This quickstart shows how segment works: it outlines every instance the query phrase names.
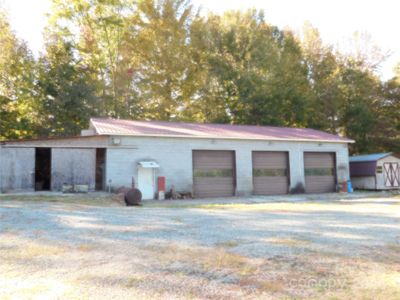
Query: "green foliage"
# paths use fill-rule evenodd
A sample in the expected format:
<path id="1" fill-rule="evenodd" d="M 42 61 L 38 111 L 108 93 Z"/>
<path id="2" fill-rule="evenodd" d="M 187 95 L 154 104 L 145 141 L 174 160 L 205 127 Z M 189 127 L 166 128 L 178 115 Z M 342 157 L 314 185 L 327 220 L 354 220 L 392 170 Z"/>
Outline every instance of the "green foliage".
<path id="1" fill-rule="evenodd" d="M 323 43 L 317 30 L 307 23 L 300 37 L 269 24 L 261 11 L 251 10 L 244 12 L 233 11 L 220 15 L 211 14 L 203 16 L 195 10 L 189 0 L 53 0 L 53 7 L 45 33 L 45 51 L 35 60 L 23 41 L 18 40 L 10 29 L 5 14 L 0 14 L 0 139 L 46 136 L 75 135 L 88 126 L 89 117 L 95 116 L 136 119 L 179 120 L 187 121 L 303 127 L 310 127 L 348 136 L 358 142 L 350 148 L 353 153 L 384 151 L 400 151 L 400 66 L 395 78 L 383 83 L 375 73 L 384 57 L 368 38 L 359 34 L 355 36 L 353 52 L 347 54 L 339 53 Z"/>
<path id="2" fill-rule="evenodd" d="M 350 61 L 342 70 L 342 77 L 341 88 L 344 99 L 344 104 L 341 119 L 341 123 L 344 129 L 345 134 L 352 137 L 358 142 L 352 146 L 352 151 L 358 153 L 365 153 L 369 151 L 375 151 L 376 147 L 375 135 L 379 129 L 377 125 L 377 112 L 376 107 L 379 94 L 379 81 L 368 72 L 355 68 Z"/>
<path id="3" fill-rule="evenodd" d="M 198 98 L 191 103 L 200 110 L 202 120 L 214 122 L 224 122 L 254 124 L 289 125 L 300 126 L 305 125 L 306 96 L 309 90 L 307 78 L 307 70 L 303 63 L 301 50 L 298 43 L 290 32 L 285 32 L 267 24 L 264 19 L 262 14 L 253 10 L 245 13 L 235 12 L 229 12 L 221 17 L 211 15 L 204 19 L 197 20 L 193 27 L 192 34 L 193 44 L 199 49 L 205 72 L 203 86 L 199 91 Z"/>
<path id="4" fill-rule="evenodd" d="M 400 153 L 400 71 L 398 75 L 384 84 L 382 89 L 383 93 L 382 99 L 378 103 L 378 118 L 377 120 L 379 133 L 377 137 L 377 145 L 379 145 L 381 151 L 391 151 Z"/>
<path id="5" fill-rule="evenodd" d="M 34 98 L 33 87 L 35 68 L 34 70 L 35 63 L 32 56 L 25 43 L 17 39 L 11 30 L 4 13 L 0 11 L 0 139 L 14 139 L 23 136 L 30 136 L 32 133 L 30 128 L 32 121 L 32 103 Z"/>
<path id="6" fill-rule="evenodd" d="M 46 56 L 41 57 L 38 62 L 38 69 L 36 105 L 40 115 L 38 115 L 40 126 L 36 127 L 36 131 L 38 135 L 47 136 L 52 135 L 56 136 L 79 135 L 81 129 L 87 127 L 90 117 L 98 115 L 97 104 L 94 86 L 91 82 L 90 73 L 85 66 L 74 56 L 72 45 L 69 43 L 60 41 L 56 35 L 52 40 L 48 40 L 46 51 Z"/>
<path id="7" fill-rule="evenodd" d="M 308 70 L 308 77 L 311 87 L 311 92 L 309 96 L 309 103 L 308 123 L 311 127 L 327 131 L 333 133 L 337 133 L 342 106 L 344 101 L 340 86 L 341 82 L 341 72 L 342 66 L 339 58 L 335 55 L 330 47 L 324 46 L 320 37 L 317 29 L 313 28 L 310 24 L 306 23 L 303 30 L 303 35 L 302 46 Z"/>

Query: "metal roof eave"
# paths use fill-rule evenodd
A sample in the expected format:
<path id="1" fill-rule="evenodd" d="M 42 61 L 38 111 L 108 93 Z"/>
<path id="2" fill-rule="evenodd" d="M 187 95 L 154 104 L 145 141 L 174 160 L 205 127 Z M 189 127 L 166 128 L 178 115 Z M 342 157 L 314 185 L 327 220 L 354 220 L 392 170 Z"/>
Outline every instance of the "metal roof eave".
<path id="1" fill-rule="evenodd" d="M 217 139 L 240 140 L 250 140 L 273 141 L 279 141 L 302 142 L 309 142 L 340 143 L 347 144 L 351 143 L 355 143 L 355 141 L 350 139 L 336 140 L 314 139 L 307 139 L 301 138 L 297 139 L 289 138 L 261 138 L 263 137 L 258 138 L 252 137 L 253 138 L 239 137 L 228 137 L 202 136 L 198 136 L 176 135 L 152 134 L 141 134 L 107 133 L 101 133 L 97 132 L 97 136 L 120 136 L 143 137 L 152 137 L 175 138 L 184 138 L 191 139 L 189 138 L 198 139 Z"/>

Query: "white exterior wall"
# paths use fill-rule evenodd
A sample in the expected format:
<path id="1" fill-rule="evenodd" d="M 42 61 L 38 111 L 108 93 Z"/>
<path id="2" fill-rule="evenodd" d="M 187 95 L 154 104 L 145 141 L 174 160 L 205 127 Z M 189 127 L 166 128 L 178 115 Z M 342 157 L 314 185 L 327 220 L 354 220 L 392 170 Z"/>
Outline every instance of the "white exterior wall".
<path id="1" fill-rule="evenodd" d="M 89 190 L 93 191 L 95 188 L 95 178 L 96 156 L 96 149 L 66 148 L 52 148 L 51 183 L 51 190 L 56 191 L 61 191 L 63 184 L 86 184 L 89 186 Z"/>
<path id="2" fill-rule="evenodd" d="M 178 191 L 192 191 L 192 150 L 235 150 L 236 159 L 237 195 L 247 195 L 252 193 L 253 186 L 252 181 L 252 151 L 288 151 L 290 167 L 290 188 L 294 188 L 298 184 L 304 185 L 304 166 L 303 153 L 308 151 L 323 152 L 336 152 L 336 158 L 338 181 L 345 181 L 349 179 L 348 147 L 346 143 L 293 142 L 221 139 L 168 138 L 164 137 L 118 137 L 122 140 L 119 146 L 108 146 L 106 157 L 106 184 L 114 188 L 125 186 L 131 186 L 132 178 L 137 182 L 137 162 L 144 160 L 152 160 L 157 162 L 160 166 L 156 176 L 166 176 L 167 190 L 173 183 Z"/>
<path id="3" fill-rule="evenodd" d="M 95 148 L 107 148 L 109 139 L 107 136 L 91 136 L 89 137 L 79 137 L 47 139 L 10 141 L 4 142 L 4 145 L 0 144 L 0 193 L 7 192 L 34 191 L 35 157 L 35 148 L 40 147 L 52 148 L 52 177 L 57 177 L 52 179 L 52 190 L 59 190 L 63 182 L 71 182 L 66 179 L 71 178 L 71 167 L 78 171 L 74 173 L 79 173 L 84 175 L 74 175 L 75 183 L 82 182 L 89 183 L 90 189 L 94 189 L 95 159 Z M 72 161 L 72 152 L 76 158 Z M 85 180 L 80 180 L 83 176 Z M 89 176 L 86 174 L 94 174 Z M 53 184 L 57 182 L 56 186 Z"/>
<path id="4" fill-rule="evenodd" d="M 384 168 L 383 166 L 385 162 L 395 162 L 399 164 L 400 167 L 400 159 L 396 157 L 392 156 L 387 156 L 377 161 L 377 166 L 381 166 L 382 168 L 382 173 L 377 173 L 376 176 L 376 186 L 378 190 L 384 190 L 395 189 L 399 189 L 399 187 L 386 187 L 384 181 L 384 172 L 385 174 Z M 400 179 L 400 175 L 399 173 L 399 177 Z"/>
<path id="5" fill-rule="evenodd" d="M 34 189 L 35 156 L 35 148 L 5 148 L 0 145 L 0 193 L 14 191 L 33 191 Z"/>
<path id="6" fill-rule="evenodd" d="M 351 179 L 352 185 L 354 189 L 373 190 L 377 189 L 376 188 L 375 183 L 375 176 L 365 176 L 361 177 L 352 177 Z"/>

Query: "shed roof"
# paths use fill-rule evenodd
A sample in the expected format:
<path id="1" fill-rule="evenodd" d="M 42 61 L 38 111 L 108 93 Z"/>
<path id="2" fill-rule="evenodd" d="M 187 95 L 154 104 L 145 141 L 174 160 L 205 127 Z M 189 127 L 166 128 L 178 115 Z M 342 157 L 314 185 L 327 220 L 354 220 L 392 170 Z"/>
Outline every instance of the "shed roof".
<path id="1" fill-rule="evenodd" d="M 194 123 L 175 122 L 153 121 L 137 121 L 106 118 L 91 118 L 91 126 L 97 135 L 111 135 L 144 136 L 176 137 L 199 138 L 213 138 L 260 140 L 308 141 L 327 142 L 353 143 L 353 140 L 313 129 L 264 126 L 244 125 L 216 124 Z"/>
<path id="2" fill-rule="evenodd" d="M 388 152 L 390 153 L 379 153 L 363 155 L 353 156 L 349 157 L 349 161 L 352 162 L 375 162 L 381 159 L 390 155 L 392 155 L 392 153 Z"/>

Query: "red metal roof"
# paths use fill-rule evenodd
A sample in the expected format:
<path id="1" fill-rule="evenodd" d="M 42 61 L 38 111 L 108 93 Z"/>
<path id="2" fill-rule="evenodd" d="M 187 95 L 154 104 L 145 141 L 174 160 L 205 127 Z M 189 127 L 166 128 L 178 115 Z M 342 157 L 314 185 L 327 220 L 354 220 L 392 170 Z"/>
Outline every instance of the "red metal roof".
<path id="1" fill-rule="evenodd" d="M 91 118 L 91 128 L 95 129 L 96 134 L 101 135 L 150 136 L 173 137 L 231 139 L 266 140 L 314 141 L 351 143 L 355 141 L 346 138 L 313 129 L 264 126 L 218 124 L 190 123 L 178 122 L 152 121 L 139 121 L 104 118 Z"/>

